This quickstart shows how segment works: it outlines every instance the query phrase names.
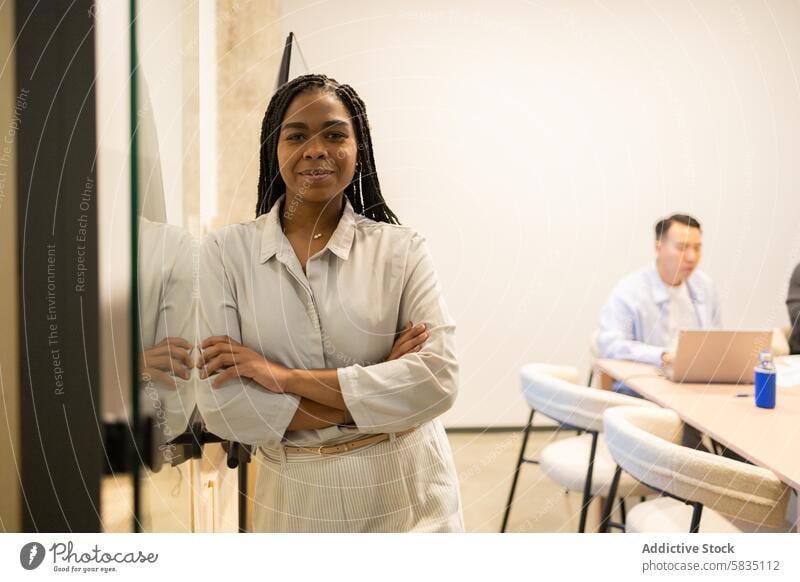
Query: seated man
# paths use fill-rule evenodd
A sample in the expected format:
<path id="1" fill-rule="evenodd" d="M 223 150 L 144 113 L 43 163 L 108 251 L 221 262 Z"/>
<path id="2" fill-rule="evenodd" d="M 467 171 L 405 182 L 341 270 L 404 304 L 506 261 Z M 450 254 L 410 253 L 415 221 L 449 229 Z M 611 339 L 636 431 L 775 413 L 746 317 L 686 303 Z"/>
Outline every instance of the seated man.
<path id="1" fill-rule="evenodd" d="M 705 329 L 721 327 L 720 309 L 713 283 L 708 275 L 696 270 L 701 256 L 702 234 L 699 222 L 692 216 L 677 214 L 657 222 L 655 229 L 655 262 L 624 278 L 615 288 L 601 314 L 599 334 L 597 340 L 601 358 L 634 360 L 655 365 L 669 364 L 673 360 L 679 329 Z"/>
<path id="2" fill-rule="evenodd" d="M 795 268 L 791 277 L 786 302 L 792 327 L 792 331 L 789 340 L 790 350 L 791 354 L 800 354 L 800 263 Z"/>
<path id="3" fill-rule="evenodd" d="M 676 214 L 658 222 L 655 227 L 655 262 L 626 277 L 615 287 L 601 314 L 597 345 L 601 358 L 633 360 L 659 366 L 672 363 L 679 333 L 681 329 L 705 329 L 721 327 L 721 315 L 713 282 L 708 275 L 696 270 L 701 257 L 702 243 L 701 224 L 689 215 Z M 702 447 L 699 433 L 687 425 L 683 443 L 694 448 Z M 632 389 L 618 382 L 614 390 L 638 397 Z"/>

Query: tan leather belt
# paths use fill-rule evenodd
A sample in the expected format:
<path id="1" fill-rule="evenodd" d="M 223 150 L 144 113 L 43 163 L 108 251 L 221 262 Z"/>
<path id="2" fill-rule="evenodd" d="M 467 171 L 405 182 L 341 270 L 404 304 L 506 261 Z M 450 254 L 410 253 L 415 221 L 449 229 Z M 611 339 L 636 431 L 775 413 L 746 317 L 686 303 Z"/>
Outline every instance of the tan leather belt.
<path id="1" fill-rule="evenodd" d="M 324 445 L 317 447 L 305 447 L 283 446 L 284 451 L 288 454 L 308 454 L 327 455 L 348 452 L 370 445 L 375 444 L 389 440 L 391 435 L 388 433 L 379 433 L 339 444 L 329 445 Z M 416 428 L 413 428 L 406 431 L 394 433 L 396 437 L 403 436 L 412 432 Z"/>

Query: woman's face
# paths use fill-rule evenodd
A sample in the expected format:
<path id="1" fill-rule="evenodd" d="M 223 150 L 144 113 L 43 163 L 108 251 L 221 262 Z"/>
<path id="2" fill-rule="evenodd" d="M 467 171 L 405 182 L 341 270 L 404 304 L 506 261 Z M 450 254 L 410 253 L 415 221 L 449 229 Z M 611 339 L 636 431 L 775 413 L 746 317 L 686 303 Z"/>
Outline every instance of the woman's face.
<path id="1" fill-rule="evenodd" d="M 297 95 L 289 105 L 281 125 L 277 150 L 277 157 L 281 175 L 286 185 L 287 194 L 298 195 L 310 202 L 326 202 L 342 192 L 351 182 L 354 176 L 357 157 L 357 145 L 348 110 L 338 97 L 328 92 L 312 91 Z"/>

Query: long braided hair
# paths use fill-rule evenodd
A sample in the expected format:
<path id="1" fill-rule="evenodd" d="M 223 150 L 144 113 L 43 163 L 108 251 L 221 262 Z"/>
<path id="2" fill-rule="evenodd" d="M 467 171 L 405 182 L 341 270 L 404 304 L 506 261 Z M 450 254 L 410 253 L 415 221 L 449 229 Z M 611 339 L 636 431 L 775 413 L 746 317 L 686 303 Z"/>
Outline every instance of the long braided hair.
<path id="1" fill-rule="evenodd" d="M 277 156 L 277 150 L 281 124 L 290 103 L 298 95 L 304 92 L 315 90 L 330 92 L 338 97 L 350 113 L 358 148 L 357 167 L 353 181 L 343 190 L 355 212 L 376 221 L 399 225 L 399 220 L 386 203 L 382 195 L 375 166 L 371 137 L 364 103 L 352 87 L 321 74 L 310 74 L 298 77 L 279 87 L 271 99 L 262 122 L 260 154 L 260 170 L 256 216 L 268 213 L 275 203 L 286 191 L 286 185 L 280 173 Z"/>

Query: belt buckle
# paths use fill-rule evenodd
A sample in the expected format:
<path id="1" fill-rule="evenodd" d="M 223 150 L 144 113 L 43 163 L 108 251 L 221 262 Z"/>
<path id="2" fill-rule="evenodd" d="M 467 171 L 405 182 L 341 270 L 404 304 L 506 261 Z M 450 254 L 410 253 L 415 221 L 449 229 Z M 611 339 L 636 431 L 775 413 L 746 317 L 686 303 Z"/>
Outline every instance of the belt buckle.
<path id="1" fill-rule="evenodd" d="M 321 445 L 317 447 L 316 454 L 320 455 L 320 456 L 324 455 L 323 451 L 324 445 Z"/>

